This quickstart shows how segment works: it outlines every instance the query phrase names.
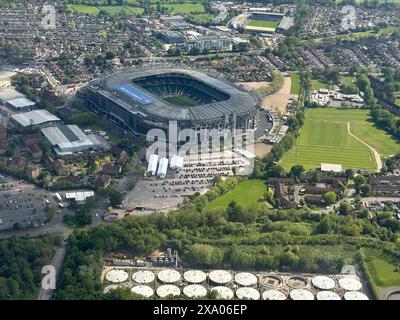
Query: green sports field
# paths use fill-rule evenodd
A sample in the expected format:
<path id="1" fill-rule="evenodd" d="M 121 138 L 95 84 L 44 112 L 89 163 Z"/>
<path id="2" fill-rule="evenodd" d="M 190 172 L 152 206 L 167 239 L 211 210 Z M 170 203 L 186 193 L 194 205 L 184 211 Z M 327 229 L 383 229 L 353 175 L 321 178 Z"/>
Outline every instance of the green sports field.
<path id="1" fill-rule="evenodd" d="M 329 163 L 342 164 L 343 168 L 364 169 L 374 172 L 377 168 L 371 150 L 365 145 L 347 133 L 347 122 L 350 122 L 350 129 L 353 134 L 375 149 L 383 157 L 395 154 L 400 151 L 400 145 L 393 140 L 390 136 L 383 131 L 375 128 L 372 122 L 368 121 L 369 117 L 369 110 L 344 110 L 329 108 L 306 109 L 305 116 L 305 122 L 296 143 L 295 147 L 284 155 L 280 163 L 288 170 L 295 164 L 301 164 L 307 169 L 313 169 L 319 167 L 321 163 Z"/>
<path id="2" fill-rule="evenodd" d="M 172 96 L 164 97 L 164 99 L 171 103 L 175 105 L 182 106 L 195 106 L 196 104 L 196 102 L 184 96 L 176 95 Z"/>
<path id="3" fill-rule="evenodd" d="M 248 19 L 246 25 L 247 26 L 254 27 L 271 28 L 276 29 L 278 26 L 280 22 L 281 21 L 262 19 Z"/>
<path id="4" fill-rule="evenodd" d="M 262 198 L 267 189 L 265 181 L 261 180 L 252 180 L 248 179 L 241 182 L 232 190 L 212 201 L 211 201 L 205 206 L 204 210 L 219 208 L 227 208 L 230 202 L 235 201 L 240 204 L 244 205 L 248 205 L 257 202 L 261 198 Z"/>

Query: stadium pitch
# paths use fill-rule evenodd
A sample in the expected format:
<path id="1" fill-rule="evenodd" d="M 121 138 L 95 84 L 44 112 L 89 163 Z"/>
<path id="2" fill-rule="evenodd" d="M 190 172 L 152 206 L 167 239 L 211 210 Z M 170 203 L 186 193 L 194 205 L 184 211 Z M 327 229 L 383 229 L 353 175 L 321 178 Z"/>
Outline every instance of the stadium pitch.
<path id="1" fill-rule="evenodd" d="M 343 168 L 361 169 L 372 171 L 376 171 L 379 165 L 380 160 L 375 157 L 378 152 L 381 157 L 396 154 L 400 149 L 400 145 L 395 142 L 392 138 L 383 131 L 376 128 L 373 125 L 368 119 L 368 110 L 345 110 L 335 109 L 318 108 L 305 111 L 305 122 L 294 148 L 285 154 L 280 163 L 288 170 L 295 164 L 301 164 L 307 169 L 313 169 L 319 167 L 321 163 L 329 163 L 342 164 Z"/>

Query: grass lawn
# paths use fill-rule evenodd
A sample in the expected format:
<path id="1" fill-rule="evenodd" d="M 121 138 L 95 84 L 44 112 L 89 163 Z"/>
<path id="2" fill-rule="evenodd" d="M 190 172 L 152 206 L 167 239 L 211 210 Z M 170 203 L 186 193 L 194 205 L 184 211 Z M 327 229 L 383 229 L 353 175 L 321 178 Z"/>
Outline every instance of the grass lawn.
<path id="1" fill-rule="evenodd" d="M 81 5 L 74 5 L 68 4 L 70 5 L 67 5 L 68 10 L 73 12 L 85 14 L 90 14 L 95 15 L 99 14 L 100 10 L 95 6 Z"/>
<path id="2" fill-rule="evenodd" d="M 290 92 L 291 94 L 298 95 L 300 91 L 300 84 L 301 86 L 300 79 L 300 75 L 297 73 L 291 73 L 291 88 Z"/>
<path id="3" fill-rule="evenodd" d="M 350 85 L 355 83 L 356 79 L 355 77 L 351 76 L 341 76 L 340 83 L 344 85 Z"/>
<path id="4" fill-rule="evenodd" d="M 271 28 L 276 29 L 280 23 L 280 21 L 271 20 L 257 19 L 248 19 L 246 25 L 247 26 L 256 27 Z"/>
<path id="5" fill-rule="evenodd" d="M 196 104 L 196 102 L 184 96 L 176 95 L 172 96 L 164 97 L 164 99 L 171 103 L 175 105 L 182 106 L 195 106 Z"/>
<path id="6" fill-rule="evenodd" d="M 200 14 L 193 14 L 189 16 L 191 22 L 195 24 L 199 24 L 200 25 L 211 21 L 214 17 L 214 15 L 210 14 L 202 13 Z"/>
<path id="7" fill-rule="evenodd" d="M 204 208 L 204 210 L 219 208 L 226 208 L 230 202 L 235 201 L 243 205 L 248 205 L 257 202 L 263 196 L 267 189 L 265 181 L 261 180 L 252 180 L 248 179 L 241 182 L 232 190 L 212 201 L 208 203 Z"/>
<path id="8" fill-rule="evenodd" d="M 181 4 L 161 4 L 161 7 L 167 8 L 172 14 L 183 13 L 204 13 L 205 9 L 203 4 L 199 3 L 185 3 Z"/>
<path id="9" fill-rule="evenodd" d="M 374 127 L 372 123 L 368 121 L 368 110 L 342 110 L 330 108 L 318 108 L 305 111 L 305 122 L 296 143 L 295 147 L 284 155 L 280 163 L 288 170 L 295 164 L 301 164 L 307 169 L 313 169 L 319 167 L 322 162 L 340 164 L 345 168 L 364 169 L 375 172 L 376 168 L 372 153 L 366 146 L 348 134 L 346 121 L 351 123 L 351 132 L 358 137 L 374 148 L 383 156 L 395 154 L 400 150 L 400 145 L 395 142 L 392 138 L 383 131 Z"/>
<path id="10" fill-rule="evenodd" d="M 373 283 L 379 291 L 384 288 L 395 286 L 400 286 L 400 272 L 395 270 L 396 266 L 399 266 L 399 262 L 394 261 L 393 258 L 384 255 L 377 250 L 371 249 L 364 249 L 367 259 L 366 266 L 372 278 Z"/>
<path id="11" fill-rule="evenodd" d="M 328 88 L 328 84 L 325 83 L 321 81 L 316 79 L 313 79 L 311 80 L 312 90 L 316 90 Z"/>
<path id="12" fill-rule="evenodd" d="M 101 11 L 107 12 L 110 15 L 115 15 L 123 12 L 126 14 L 138 14 L 143 13 L 144 9 L 140 7 L 128 6 L 127 5 L 123 6 L 99 6 L 79 5 L 68 5 L 68 10 L 71 11 L 79 13 L 88 14 L 98 15 Z"/>

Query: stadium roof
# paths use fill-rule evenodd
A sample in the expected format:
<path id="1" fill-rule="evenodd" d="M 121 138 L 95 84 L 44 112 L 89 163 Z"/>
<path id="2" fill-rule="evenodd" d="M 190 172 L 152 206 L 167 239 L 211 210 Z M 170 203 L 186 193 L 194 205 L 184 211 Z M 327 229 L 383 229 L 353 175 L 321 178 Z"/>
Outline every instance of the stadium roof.
<path id="1" fill-rule="evenodd" d="M 32 125 L 40 125 L 49 122 L 60 121 L 60 119 L 46 110 L 44 109 L 40 109 L 42 110 L 36 110 L 24 113 L 18 114 L 13 115 L 12 118 L 22 126 L 25 127 Z"/>
<path id="2" fill-rule="evenodd" d="M 62 126 L 45 128 L 41 130 L 42 132 L 51 143 L 56 153 L 63 155 L 87 150 L 96 145 L 89 139 L 89 138 L 78 126 L 74 125 L 64 125 Z"/>
<path id="3" fill-rule="evenodd" d="M 206 120 L 219 119 L 227 114 L 243 114 L 258 110 L 258 105 L 257 98 L 246 91 L 229 82 L 204 73 L 193 70 L 181 69 L 135 70 L 130 69 L 112 75 L 102 80 L 100 86 L 102 90 L 98 90 L 98 93 L 103 95 L 133 113 L 139 113 L 145 116 L 150 115 L 167 120 L 188 121 L 202 121 Z M 160 97 L 152 94 L 146 90 L 134 84 L 132 80 L 139 78 L 160 75 L 165 74 L 181 74 L 184 76 L 189 77 L 223 93 L 229 97 L 226 100 L 198 105 L 185 107 L 172 104 Z"/>

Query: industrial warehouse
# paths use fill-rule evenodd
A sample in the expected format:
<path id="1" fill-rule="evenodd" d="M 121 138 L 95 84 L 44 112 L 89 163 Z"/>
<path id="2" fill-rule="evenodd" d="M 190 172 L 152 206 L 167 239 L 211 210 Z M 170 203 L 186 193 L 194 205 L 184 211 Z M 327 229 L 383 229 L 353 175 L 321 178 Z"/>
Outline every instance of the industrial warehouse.
<path id="1" fill-rule="evenodd" d="M 204 129 L 254 129 L 257 125 L 259 106 L 259 98 L 254 94 L 244 90 L 225 80 L 199 71 L 183 69 L 134 70 L 130 69 L 110 75 L 103 79 L 93 81 L 84 89 L 80 93 L 89 108 L 101 115 L 105 115 L 111 120 L 126 129 L 130 130 L 136 134 L 145 134 L 151 129 L 156 128 L 167 129 L 170 121 L 176 121 L 178 129 L 192 128 L 197 130 Z"/>
<path id="2" fill-rule="evenodd" d="M 368 294 L 361 281 L 357 275 L 344 273 L 334 275 L 297 274 L 281 273 L 250 272 L 223 270 L 176 269 L 165 267 L 148 267 L 144 261 L 138 261 L 137 266 L 134 262 L 128 266 L 105 266 L 102 275 L 105 292 L 121 287 L 130 288 L 132 293 L 151 299 L 163 299 L 169 297 L 204 298 L 211 292 L 216 292 L 218 299 L 229 300 L 233 299 L 244 300 L 369 300 Z M 121 259 L 118 263 L 126 265 Z"/>

